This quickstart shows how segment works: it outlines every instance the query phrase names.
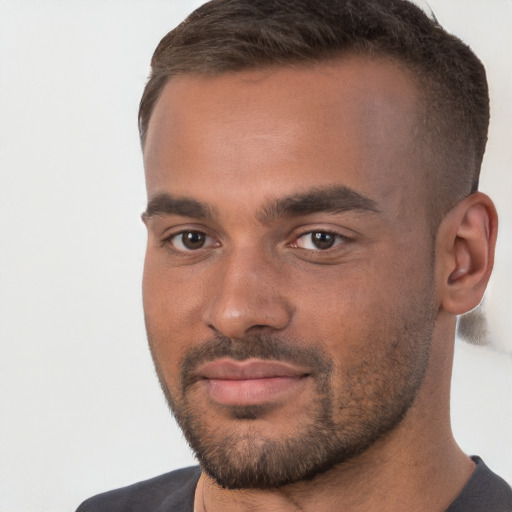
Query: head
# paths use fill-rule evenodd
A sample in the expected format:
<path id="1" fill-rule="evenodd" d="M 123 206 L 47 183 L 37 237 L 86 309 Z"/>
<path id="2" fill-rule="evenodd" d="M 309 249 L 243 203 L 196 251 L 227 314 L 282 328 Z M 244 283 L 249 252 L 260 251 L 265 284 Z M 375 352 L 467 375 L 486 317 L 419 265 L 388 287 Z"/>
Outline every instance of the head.
<path id="1" fill-rule="evenodd" d="M 385 440 L 405 422 L 428 431 L 424 417 L 443 423 L 439 406 L 430 398 L 448 390 L 446 334 L 453 334 L 454 315 L 478 304 L 491 268 L 496 215 L 489 200 L 475 193 L 489 116 L 484 68 L 468 48 L 411 4 L 403 1 L 293 1 L 215 0 L 203 6 L 161 41 L 152 60 L 152 73 L 142 98 L 139 118 L 149 201 L 144 217 L 149 233 L 144 280 L 144 307 L 151 350 L 162 386 L 174 413 L 204 470 L 221 485 L 231 488 L 272 488 L 310 479 L 364 453 Z"/>

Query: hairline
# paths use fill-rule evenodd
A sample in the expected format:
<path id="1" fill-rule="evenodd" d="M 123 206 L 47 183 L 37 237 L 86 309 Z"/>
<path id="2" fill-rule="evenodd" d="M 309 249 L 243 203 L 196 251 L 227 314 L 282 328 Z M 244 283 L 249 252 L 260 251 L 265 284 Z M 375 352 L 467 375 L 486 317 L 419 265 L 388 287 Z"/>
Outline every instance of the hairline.
<path id="1" fill-rule="evenodd" d="M 157 89 L 158 93 L 152 100 L 144 124 L 142 118 L 142 104 L 145 98 L 143 96 L 139 110 L 139 129 L 141 148 L 144 153 L 146 140 L 150 122 L 155 108 L 165 88 L 172 79 L 178 77 L 218 77 L 254 71 L 267 71 L 287 69 L 303 69 L 332 64 L 354 57 L 358 57 L 372 61 L 387 61 L 397 66 L 403 74 L 408 76 L 415 87 L 418 97 L 418 106 L 426 108 L 432 81 L 430 79 L 427 86 L 421 81 L 419 70 L 415 66 L 399 56 L 377 49 L 366 49 L 353 46 L 334 52 L 330 55 L 324 55 L 316 57 L 310 57 L 295 61 L 257 62 L 253 64 L 248 64 L 242 67 L 221 69 L 196 69 L 159 76 L 159 80 Z"/>

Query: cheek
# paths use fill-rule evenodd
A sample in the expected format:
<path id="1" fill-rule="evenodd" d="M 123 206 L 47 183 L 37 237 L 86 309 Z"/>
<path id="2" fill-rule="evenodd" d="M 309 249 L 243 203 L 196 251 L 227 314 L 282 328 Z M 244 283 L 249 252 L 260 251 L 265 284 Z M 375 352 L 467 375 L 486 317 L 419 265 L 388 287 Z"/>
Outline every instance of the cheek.
<path id="1" fill-rule="evenodd" d="M 302 338 L 310 342 L 317 342 L 331 357 L 336 367 L 345 370 L 362 361 L 373 351 L 379 348 L 378 345 L 383 336 L 383 332 L 391 330 L 392 316 L 377 297 L 363 294 L 359 295 L 340 291 L 328 301 L 317 301 L 308 308 L 304 309 L 301 322 L 296 326 Z"/>
<path id="2" fill-rule="evenodd" d="M 200 302 L 204 292 L 201 281 L 187 266 L 177 267 L 169 265 L 164 255 L 159 252 L 148 250 L 145 261 L 143 279 L 143 301 L 146 318 L 157 331 L 171 333 L 175 336 L 179 336 L 181 331 L 188 331 L 197 321 L 197 314 L 200 307 Z"/>
<path id="3" fill-rule="evenodd" d="M 377 264 L 362 263 L 346 268 L 319 269 L 309 275 L 304 287 L 296 294 L 297 302 L 296 330 L 300 337 L 320 344 L 332 357 L 340 368 L 346 368 L 364 360 L 373 351 L 383 349 L 382 344 L 391 339 L 393 333 L 403 328 L 410 310 L 409 302 L 414 301 L 414 297 L 422 297 L 419 284 L 413 284 L 404 277 L 405 268 L 386 261 L 381 257 Z"/>
<path id="4" fill-rule="evenodd" d="M 168 383 L 177 375 L 179 363 L 189 347 L 193 345 L 199 339 L 198 326 L 198 298 L 202 295 L 194 280 L 187 279 L 183 272 L 178 269 L 169 269 L 150 254 L 147 254 L 144 269 L 142 290 L 145 320 L 148 339 L 154 360 Z"/>

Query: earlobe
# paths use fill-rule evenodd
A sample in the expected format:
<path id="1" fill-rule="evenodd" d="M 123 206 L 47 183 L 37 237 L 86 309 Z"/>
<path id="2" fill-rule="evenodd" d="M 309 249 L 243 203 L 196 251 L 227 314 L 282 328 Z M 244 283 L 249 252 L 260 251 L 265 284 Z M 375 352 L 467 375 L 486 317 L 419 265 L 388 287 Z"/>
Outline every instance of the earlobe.
<path id="1" fill-rule="evenodd" d="M 489 197 L 484 194 L 477 192 L 457 204 L 445 217 L 441 223 L 436 241 L 438 281 L 440 287 L 442 308 L 446 311 L 456 315 L 469 311 L 478 305 L 482 299 L 492 270 L 497 231 L 497 214 L 494 205 Z"/>

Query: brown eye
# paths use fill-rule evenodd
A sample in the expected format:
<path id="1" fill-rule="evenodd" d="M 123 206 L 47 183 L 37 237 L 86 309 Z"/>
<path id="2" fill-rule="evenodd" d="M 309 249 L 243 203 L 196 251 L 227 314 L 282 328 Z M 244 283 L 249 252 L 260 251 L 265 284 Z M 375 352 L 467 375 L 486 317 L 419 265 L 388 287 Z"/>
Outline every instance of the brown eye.
<path id="1" fill-rule="evenodd" d="M 183 231 L 168 238 L 166 242 L 171 245 L 174 250 L 185 253 L 218 246 L 218 244 L 214 239 L 202 232 L 189 230 L 191 231 Z"/>
<path id="2" fill-rule="evenodd" d="M 327 250 L 340 244 L 347 240 L 345 237 L 339 234 L 326 231 L 312 231 L 300 236 L 295 243 L 297 247 L 308 250 Z"/>
<path id="3" fill-rule="evenodd" d="M 314 246 L 319 249 L 327 249 L 331 248 L 334 244 L 336 240 L 336 236 L 330 233 L 320 232 L 316 232 L 311 234 L 311 240 Z"/>
<path id="4" fill-rule="evenodd" d="M 192 232 L 187 232 L 180 234 L 183 246 L 190 250 L 200 249 L 204 246 L 206 238 L 205 234 L 200 232 L 194 232 L 190 231 Z"/>

